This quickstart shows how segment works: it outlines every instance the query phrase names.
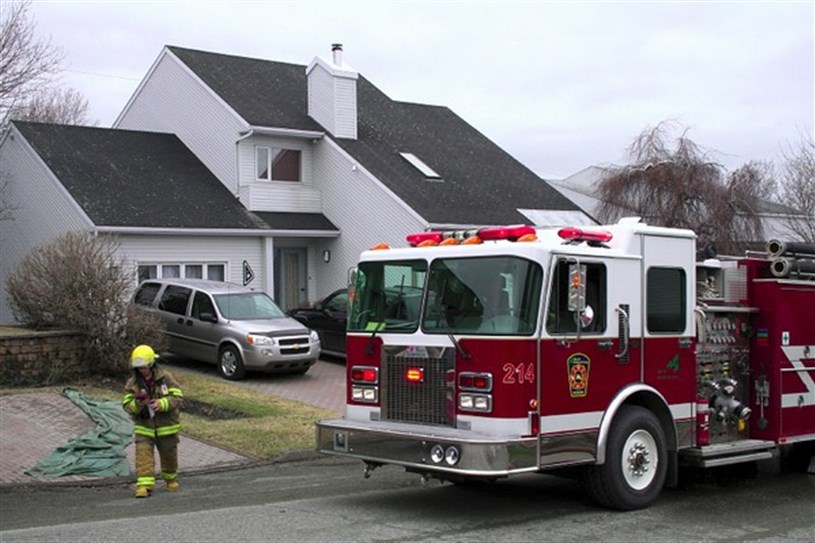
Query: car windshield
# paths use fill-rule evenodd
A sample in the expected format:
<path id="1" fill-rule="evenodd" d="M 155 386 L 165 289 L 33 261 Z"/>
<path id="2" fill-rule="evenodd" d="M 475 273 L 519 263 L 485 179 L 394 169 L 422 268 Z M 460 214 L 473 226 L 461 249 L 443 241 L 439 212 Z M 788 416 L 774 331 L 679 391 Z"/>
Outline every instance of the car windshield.
<path id="1" fill-rule="evenodd" d="M 270 297 L 264 293 L 258 292 L 246 293 L 222 294 L 213 296 L 222 316 L 227 319 L 234 320 L 257 320 L 281 318 L 286 316 Z"/>
<path id="2" fill-rule="evenodd" d="M 438 259 L 433 261 L 430 268 L 428 282 L 428 299 L 424 309 L 422 328 L 426 333 L 459 333 L 477 335 L 530 335 L 534 333 L 539 311 L 543 272 L 539 265 L 523 258 L 508 256 L 491 257 Z"/>
<path id="3" fill-rule="evenodd" d="M 373 333 L 382 331 L 395 332 L 414 332 L 418 327 L 423 286 L 426 278 L 427 262 L 422 260 L 374 262 L 364 262 L 359 265 L 352 297 L 351 312 L 347 330 L 356 331 L 369 331 Z"/>

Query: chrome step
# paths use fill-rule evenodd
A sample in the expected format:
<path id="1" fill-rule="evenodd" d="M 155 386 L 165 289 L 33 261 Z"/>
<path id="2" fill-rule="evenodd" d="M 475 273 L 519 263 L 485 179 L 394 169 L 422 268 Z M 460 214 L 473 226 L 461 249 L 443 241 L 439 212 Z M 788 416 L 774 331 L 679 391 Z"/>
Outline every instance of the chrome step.
<path id="1" fill-rule="evenodd" d="M 714 467 L 761 460 L 767 460 L 773 458 L 773 451 L 776 446 L 775 441 L 753 440 L 743 440 L 709 445 L 681 450 L 679 454 L 684 464 L 706 467 Z"/>

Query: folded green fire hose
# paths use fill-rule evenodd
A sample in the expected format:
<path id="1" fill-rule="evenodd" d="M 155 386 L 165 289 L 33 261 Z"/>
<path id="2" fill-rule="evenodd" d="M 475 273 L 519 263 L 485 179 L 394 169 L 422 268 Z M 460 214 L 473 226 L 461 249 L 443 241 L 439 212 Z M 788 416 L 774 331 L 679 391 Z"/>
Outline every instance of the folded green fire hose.
<path id="1" fill-rule="evenodd" d="M 132 442 L 133 423 L 119 401 L 102 401 L 85 398 L 78 390 L 67 387 L 62 390 L 62 394 L 73 402 L 97 424 L 95 428 L 59 447 L 33 468 L 24 472 L 30 476 L 51 478 L 74 475 L 83 475 L 99 477 L 127 476 L 131 473 L 124 449 Z"/>

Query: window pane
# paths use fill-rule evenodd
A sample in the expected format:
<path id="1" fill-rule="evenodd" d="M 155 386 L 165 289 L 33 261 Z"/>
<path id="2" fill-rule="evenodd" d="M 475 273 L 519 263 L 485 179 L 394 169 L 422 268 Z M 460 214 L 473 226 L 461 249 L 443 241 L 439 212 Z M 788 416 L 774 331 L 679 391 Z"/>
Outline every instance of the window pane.
<path id="1" fill-rule="evenodd" d="M 272 179 L 282 181 L 300 181 L 300 161 L 301 155 L 300 151 L 294 150 L 278 150 L 273 160 L 272 167 Z"/>
<path id="2" fill-rule="evenodd" d="M 428 280 L 428 291 L 422 326 L 427 333 L 468 333 L 482 335 L 529 335 L 534 333 L 538 312 L 542 282 L 542 268 L 535 263 L 518 257 L 502 256 L 477 258 L 437 259 L 432 262 Z"/>
<path id="3" fill-rule="evenodd" d="M 193 304 L 191 314 L 191 316 L 197 319 L 201 319 L 201 314 L 208 313 L 212 316 L 216 315 L 213 303 L 209 295 L 201 292 L 196 292 L 193 299 Z"/>
<path id="4" fill-rule="evenodd" d="M 402 332 L 408 333 L 416 330 L 419 322 L 423 287 L 426 274 L 427 262 L 418 261 L 365 262 L 360 265 L 356 283 L 356 295 L 353 300 L 349 329 L 354 330 Z"/>
<path id="5" fill-rule="evenodd" d="M 203 278 L 203 265 L 197 264 L 187 264 L 185 267 L 185 278 L 194 279 L 199 279 Z"/>
<path id="6" fill-rule="evenodd" d="M 679 332 L 684 331 L 686 306 L 685 294 L 686 286 L 684 270 L 669 268 L 650 268 L 647 274 L 647 327 L 650 332 Z"/>
<path id="7" fill-rule="evenodd" d="M 546 325 L 547 332 L 551 334 L 561 334 L 566 333 L 573 334 L 577 332 L 575 312 L 569 310 L 568 295 L 570 282 L 569 277 L 569 261 L 559 261 L 555 270 L 555 276 L 552 286 Z M 591 324 L 581 329 L 582 333 L 590 334 L 604 332 L 606 328 L 607 300 L 606 287 L 606 267 L 601 264 L 587 263 L 580 266 L 585 268 L 586 278 L 586 305 L 591 307 L 594 312 L 594 319 Z"/>
<path id="8" fill-rule="evenodd" d="M 225 281 L 225 265 L 213 265 L 211 264 L 207 266 L 207 279 L 217 281 Z"/>
<path id="9" fill-rule="evenodd" d="M 141 282 L 149 279 L 153 279 L 157 278 L 157 265 L 138 265 L 138 278 L 139 282 Z"/>
<path id="10" fill-rule="evenodd" d="M 269 155 L 270 151 L 268 148 L 258 147 L 256 150 L 256 175 L 257 179 L 269 179 Z"/>
<path id="11" fill-rule="evenodd" d="M 188 288 L 173 285 L 169 285 L 165 289 L 158 306 L 161 309 L 173 313 L 181 315 L 185 315 L 188 300 L 192 291 Z"/>
<path id="12" fill-rule="evenodd" d="M 151 305 L 159 291 L 161 286 L 159 283 L 144 283 L 134 296 L 134 303 L 147 306 Z"/>
<path id="13" fill-rule="evenodd" d="M 162 278 L 180 278 L 180 265 L 161 265 L 161 272 Z"/>

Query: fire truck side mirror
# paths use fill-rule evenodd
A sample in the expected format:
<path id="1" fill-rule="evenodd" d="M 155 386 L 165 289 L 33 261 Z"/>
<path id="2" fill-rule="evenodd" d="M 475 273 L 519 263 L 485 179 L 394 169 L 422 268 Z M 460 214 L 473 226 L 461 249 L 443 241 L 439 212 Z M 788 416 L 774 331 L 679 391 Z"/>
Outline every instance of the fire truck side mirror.
<path id="1" fill-rule="evenodd" d="M 586 307 L 586 266 L 578 264 L 569 264 L 568 306 L 568 310 L 574 312 L 578 312 L 580 317 Z"/>
<path id="2" fill-rule="evenodd" d="M 580 328 L 583 329 L 589 327 L 592 323 L 594 319 L 594 310 L 590 305 L 586 305 L 579 313 L 578 316 Z"/>

